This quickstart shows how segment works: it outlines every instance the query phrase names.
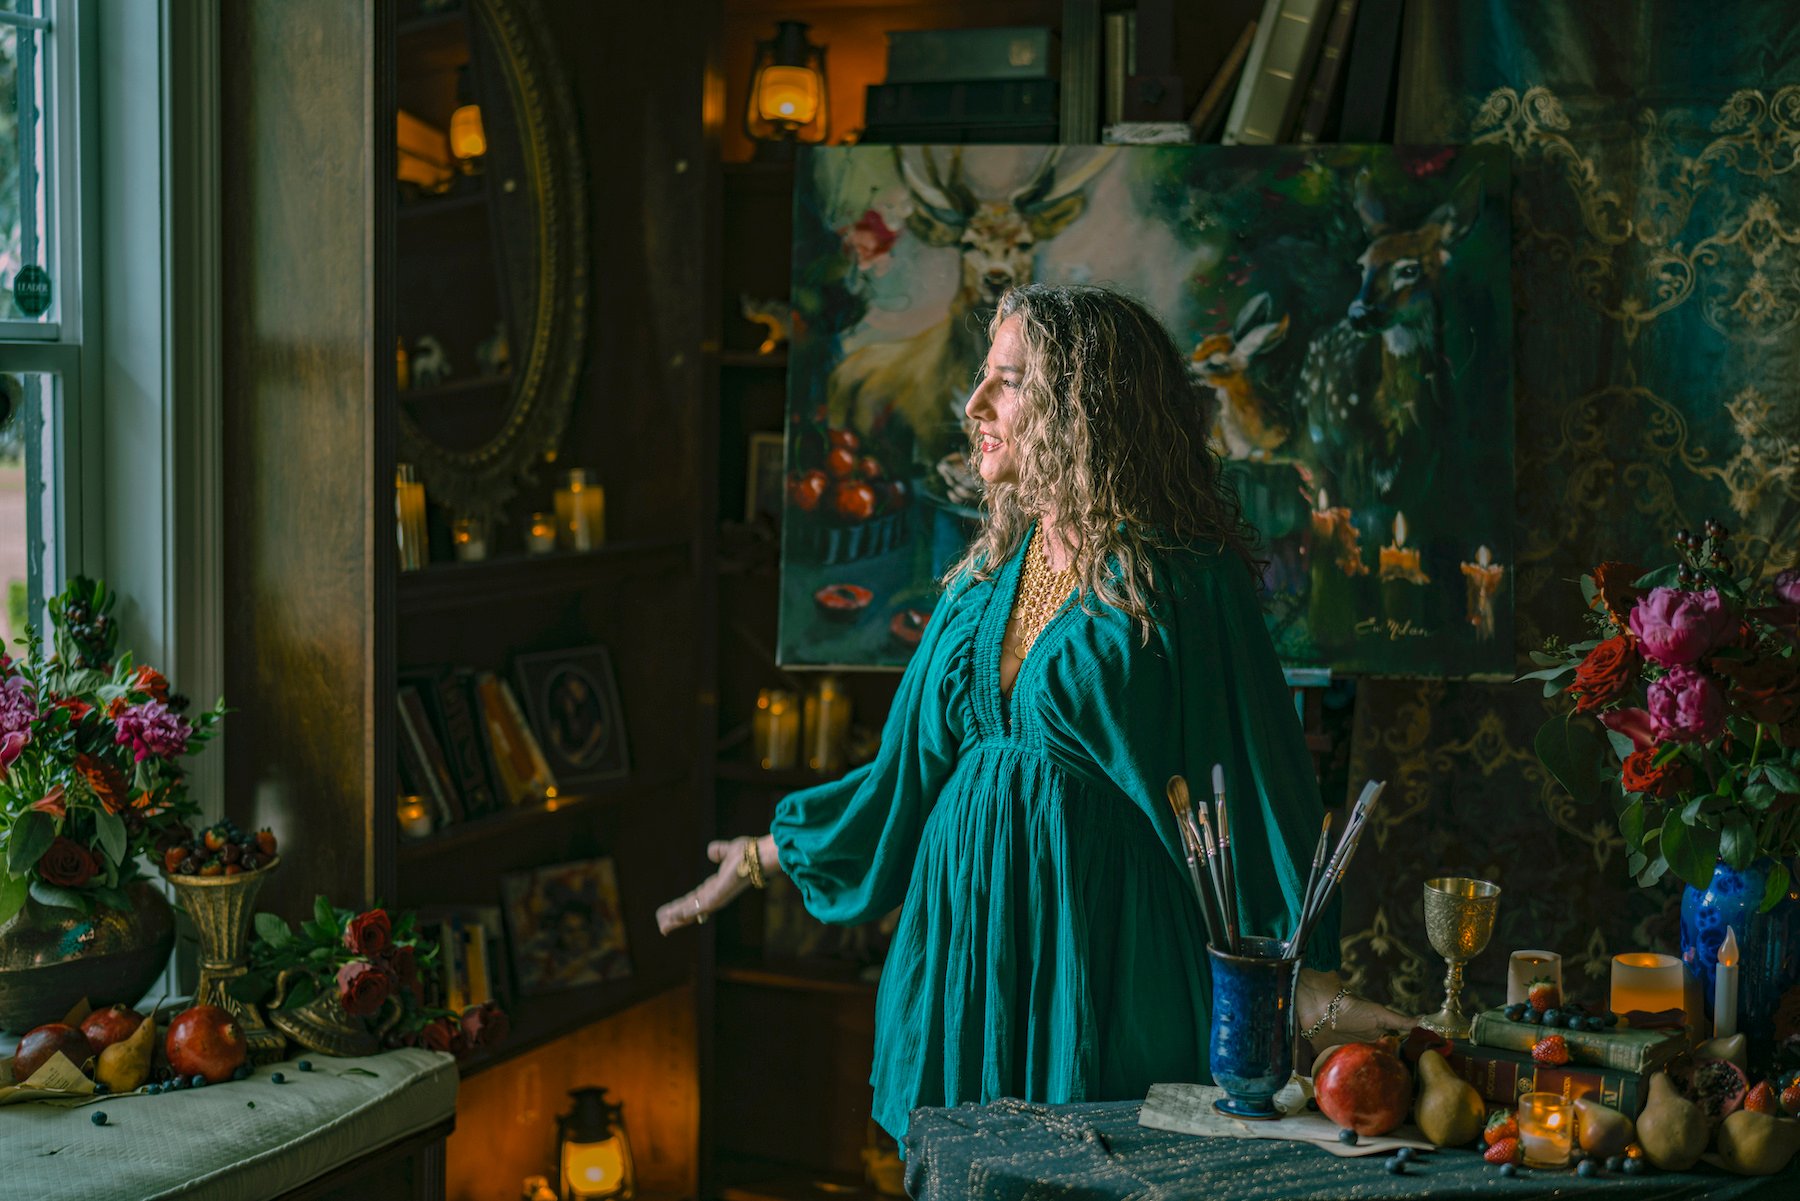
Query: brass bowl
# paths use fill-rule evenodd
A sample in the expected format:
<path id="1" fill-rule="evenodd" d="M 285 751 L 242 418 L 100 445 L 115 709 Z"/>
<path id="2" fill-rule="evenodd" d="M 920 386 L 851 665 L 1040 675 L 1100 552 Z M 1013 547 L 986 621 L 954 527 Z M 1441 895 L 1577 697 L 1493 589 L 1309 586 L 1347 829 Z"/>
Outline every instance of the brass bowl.
<path id="1" fill-rule="evenodd" d="M 60 1021 L 82 998 L 97 1008 L 116 1003 L 134 1005 L 146 994 L 166 967 L 174 941 L 173 912 L 167 900 L 149 880 L 138 879 L 124 887 L 133 907 L 125 912 L 97 904 L 91 914 L 40 903 L 28 897 L 24 906 L 0 927 L 0 1029 L 20 1034 L 46 1022 Z"/>

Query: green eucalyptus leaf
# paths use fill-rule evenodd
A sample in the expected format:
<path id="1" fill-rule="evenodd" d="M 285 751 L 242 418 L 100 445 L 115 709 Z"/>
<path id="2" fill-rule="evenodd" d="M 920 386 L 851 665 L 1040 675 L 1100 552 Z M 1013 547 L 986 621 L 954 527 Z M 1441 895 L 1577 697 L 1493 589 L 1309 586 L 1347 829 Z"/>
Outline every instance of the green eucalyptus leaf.
<path id="1" fill-rule="evenodd" d="M 1667 822 L 1663 828 L 1662 849 L 1669 866 L 1686 883 L 1703 890 L 1709 886 L 1719 857 L 1720 841 L 1719 833 L 1703 825 L 1690 826 L 1679 822 Z"/>
<path id="2" fill-rule="evenodd" d="M 336 923 L 336 917 L 335 912 L 326 897 L 321 894 L 316 896 L 314 913 L 315 921 L 321 925 L 335 927 Z"/>
<path id="3" fill-rule="evenodd" d="M 1773 786 L 1765 782 L 1757 782 L 1747 785 L 1742 792 L 1742 802 L 1751 809 L 1760 812 L 1766 812 L 1773 804 L 1777 798 L 1778 794 Z"/>
<path id="4" fill-rule="evenodd" d="M 1643 887 L 1650 887 L 1662 879 L 1669 869 L 1669 864 L 1664 856 L 1659 853 L 1650 858 L 1646 866 L 1637 876 L 1637 883 Z"/>
<path id="5" fill-rule="evenodd" d="M 1605 737 L 1621 763 L 1636 751 L 1635 744 L 1629 736 L 1615 730 L 1605 729 Z"/>
<path id="6" fill-rule="evenodd" d="M 1534 746 L 1540 760 L 1576 801 L 1593 802 L 1599 795 L 1599 771 L 1603 749 L 1599 739 L 1585 723 L 1575 723 L 1564 716 L 1547 721 L 1535 737 Z"/>
<path id="7" fill-rule="evenodd" d="M 126 856 L 128 844 L 128 835 L 122 818 L 115 814 L 101 809 L 95 815 L 97 832 L 100 845 L 109 861 L 115 864 L 123 862 Z"/>
<path id="8" fill-rule="evenodd" d="M 1642 845 L 1646 821 L 1645 809 L 1641 799 L 1637 799 L 1628 804 L 1619 815 L 1619 826 L 1621 834 L 1628 847 L 1634 848 Z"/>
<path id="9" fill-rule="evenodd" d="M 1546 698 L 1552 698 L 1566 691 L 1565 687 L 1558 679 L 1550 679 L 1543 684 L 1542 695 Z"/>
<path id="10" fill-rule="evenodd" d="M 9 835 L 7 861 L 7 869 L 10 874 L 22 876 L 34 866 L 55 839 L 55 822 L 51 815 L 37 810 L 27 810 L 14 822 Z"/>
<path id="11" fill-rule="evenodd" d="M 1757 844 L 1755 833 L 1748 820 L 1740 814 L 1734 813 L 1726 817 L 1721 829 L 1721 845 L 1720 854 L 1728 865 L 1735 870 L 1741 871 L 1747 868 L 1756 856 Z"/>
<path id="12" fill-rule="evenodd" d="M 281 947 L 293 941 L 293 935 L 286 921 L 273 913 L 261 912 L 255 915 L 254 923 L 257 936 L 273 947 Z"/>
<path id="13" fill-rule="evenodd" d="M 1635 877 L 1644 870 L 1648 862 L 1647 858 L 1641 851 L 1633 849 L 1627 851 L 1627 862 L 1628 872 Z"/>
<path id="14" fill-rule="evenodd" d="M 1787 895 L 1790 884 L 1790 875 L 1788 867 L 1784 863 L 1776 862 L 1771 868 L 1759 910 L 1767 913 Z"/>
<path id="15" fill-rule="evenodd" d="M 1591 574 L 1585 574 L 1580 577 L 1579 584 L 1584 601 L 1591 609 L 1599 593 L 1597 584 Z"/>
<path id="16" fill-rule="evenodd" d="M 1549 681 L 1556 680 L 1575 671 L 1575 664 L 1553 667 L 1548 667 L 1519 676 L 1514 682 L 1522 682 L 1528 680 L 1544 680 Z"/>
<path id="17" fill-rule="evenodd" d="M 1585 656 L 1600 645 L 1601 639 L 1592 639 L 1573 644 L 1567 648 L 1571 652 Z"/>
<path id="18" fill-rule="evenodd" d="M 1800 778 L 1788 764 L 1777 761 L 1772 761 L 1763 765 L 1765 778 L 1780 792 L 1789 794 L 1800 793 Z"/>
<path id="19" fill-rule="evenodd" d="M 132 908 L 132 902 L 128 895 L 120 888 L 111 885 L 94 889 L 93 894 L 97 901 L 103 905 L 116 911 L 129 912 Z"/>
<path id="20" fill-rule="evenodd" d="M 32 880 L 29 887 L 31 896 L 41 904 L 54 907 L 72 909 L 85 914 L 90 911 L 89 903 L 80 892 L 61 886 L 53 885 L 41 880 Z"/>
<path id="21" fill-rule="evenodd" d="M 1531 661 L 1541 667 L 1560 666 L 1567 666 L 1566 655 L 1555 655 L 1540 651 L 1533 651 L 1528 653 Z"/>
<path id="22" fill-rule="evenodd" d="M 1705 802 L 1709 799 L 1705 794 L 1693 798 L 1684 805 L 1679 814 L 1679 819 L 1683 823 L 1692 827 L 1698 820 Z"/>
<path id="23" fill-rule="evenodd" d="M 1634 581 L 1633 588 L 1645 590 L 1661 587 L 1676 587 L 1679 583 L 1679 564 L 1669 564 L 1646 573 Z"/>
<path id="24" fill-rule="evenodd" d="M 24 875 L 6 877 L 0 880 L 0 925 L 4 925 L 10 918 L 22 908 L 29 893 L 29 878 Z"/>

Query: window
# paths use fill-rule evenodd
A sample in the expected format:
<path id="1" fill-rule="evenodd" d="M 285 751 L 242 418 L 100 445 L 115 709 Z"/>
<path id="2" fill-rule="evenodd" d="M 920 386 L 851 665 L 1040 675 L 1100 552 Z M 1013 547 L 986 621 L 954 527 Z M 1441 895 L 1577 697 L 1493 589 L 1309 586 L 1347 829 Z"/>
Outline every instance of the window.
<path id="1" fill-rule="evenodd" d="M 79 407 L 84 328 L 80 274 L 82 107 L 76 94 L 79 0 L 0 0 L 0 633 L 9 645 L 41 613 L 44 596 L 59 587 L 69 563 L 78 561 L 78 498 L 73 415 Z"/>

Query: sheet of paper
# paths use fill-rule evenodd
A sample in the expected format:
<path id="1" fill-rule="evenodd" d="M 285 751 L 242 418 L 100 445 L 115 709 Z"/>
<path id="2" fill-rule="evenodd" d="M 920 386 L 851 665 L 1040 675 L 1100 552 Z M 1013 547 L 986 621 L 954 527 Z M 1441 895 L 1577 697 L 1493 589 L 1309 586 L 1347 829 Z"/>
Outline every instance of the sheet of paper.
<path id="1" fill-rule="evenodd" d="M 1313 1143 L 1335 1155 L 1349 1157 L 1384 1153 L 1406 1146 L 1429 1151 L 1435 1148 L 1414 1126 L 1403 1126 L 1385 1136 L 1361 1138 L 1353 1147 L 1338 1142 L 1338 1126 L 1322 1114 L 1306 1110 L 1311 1083 L 1298 1075 L 1273 1100 L 1284 1116 L 1274 1121 L 1243 1121 L 1225 1116 L 1213 1108 L 1213 1102 L 1224 1096 L 1222 1088 L 1195 1084 L 1160 1084 L 1151 1086 L 1140 1115 L 1140 1126 L 1209 1137 L 1259 1138 Z"/>
<path id="2" fill-rule="evenodd" d="M 68 1057 L 58 1051 L 22 1084 L 14 1084 L 0 1087 L 0 1105 L 36 1100 L 66 1099 L 91 1095 L 94 1085 Z M 12 1061 L 7 1062 L 7 1078 L 11 1078 Z"/>

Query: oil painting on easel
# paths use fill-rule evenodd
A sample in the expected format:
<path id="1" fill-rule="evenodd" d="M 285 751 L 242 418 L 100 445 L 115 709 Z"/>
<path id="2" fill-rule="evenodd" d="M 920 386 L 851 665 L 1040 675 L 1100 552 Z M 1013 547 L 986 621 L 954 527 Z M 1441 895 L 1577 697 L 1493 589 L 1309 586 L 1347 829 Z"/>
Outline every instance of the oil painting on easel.
<path id="1" fill-rule="evenodd" d="M 1505 673 L 1512 667 L 1513 459 L 1507 162 L 1496 147 L 861 147 L 812 150 L 797 167 L 780 642 L 784 665 L 902 665 L 919 641 L 943 572 L 965 545 L 981 513 L 961 410 L 986 351 L 986 326 L 1006 288 L 1031 281 L 1103 284 L 1136 296 L 1159 314 L 1191 361 L 1198 401 L 1211 407 L 1213 436 L 1263 545 L 1267 621 L 1283 663 L 1347 673 L 1460 676 Z"/>

